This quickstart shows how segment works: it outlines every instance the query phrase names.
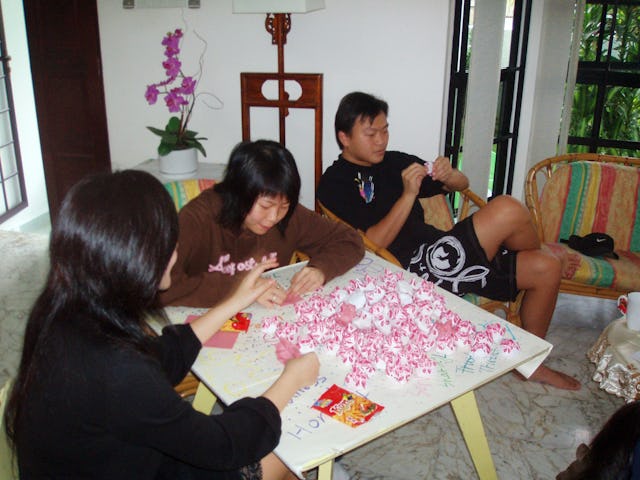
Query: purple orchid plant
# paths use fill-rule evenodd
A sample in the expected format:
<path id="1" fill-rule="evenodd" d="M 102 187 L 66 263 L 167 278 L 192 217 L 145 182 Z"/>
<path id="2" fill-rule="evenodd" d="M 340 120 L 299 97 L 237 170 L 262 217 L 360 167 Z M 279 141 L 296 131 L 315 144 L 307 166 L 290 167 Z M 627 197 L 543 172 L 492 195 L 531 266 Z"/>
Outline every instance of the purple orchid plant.
<path id="1" fill-rule="evenodd" d="M 162 39 L 162 44 L 165 48 L 164 55 L 166 57 L 162 64 L 167 78 L 163 81 L 146 86 L 145 98 L 150 105 L 154 105 L 157 101 L 159 96 L 164 96 L 165 103 L 170 113 L 180 113 L 179 118 L 177 115 L 171 116 L 164 130 L 153 127 L 146 127 L 153 133 L 160 136 L 161 140 L 158 149 L 158 155 L 165 155 L 174 150 L 182 150 L 194 147 L 206 157 L 206 152 L 200 141 L 207 139 L 203 137 L 197 137 L 198 133 L 187 128 L 188 123 L 195 104 L 196 96 L 195 92 L 198 79 L 194 76 L 187 76 L 181 71 L 182 64 L 178 57 L 180 50 L 180 42 L 183 36 L 182 30 L 178 28 L 174 32 L 170 32 Z"/>

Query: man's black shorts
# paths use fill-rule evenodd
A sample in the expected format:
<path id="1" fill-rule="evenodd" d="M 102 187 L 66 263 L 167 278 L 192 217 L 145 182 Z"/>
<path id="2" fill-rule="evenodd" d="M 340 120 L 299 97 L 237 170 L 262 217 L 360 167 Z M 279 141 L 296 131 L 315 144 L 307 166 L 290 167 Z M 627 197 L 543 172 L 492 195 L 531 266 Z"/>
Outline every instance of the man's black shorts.
<path id="1" fill-rule="evenodd" d="M 443 232 L 426 243 L 419 246 L 413 253 L 407 270 L 457 295 L 472 293 L 500 301 L 514 300 L 518 292 L 516 281 L 516 261 L 517 253 L 503 248 L 498 251 L 493 260 L 489 261 L 476 236 L 471 217 L 466 217 L 447 232 Z"/>

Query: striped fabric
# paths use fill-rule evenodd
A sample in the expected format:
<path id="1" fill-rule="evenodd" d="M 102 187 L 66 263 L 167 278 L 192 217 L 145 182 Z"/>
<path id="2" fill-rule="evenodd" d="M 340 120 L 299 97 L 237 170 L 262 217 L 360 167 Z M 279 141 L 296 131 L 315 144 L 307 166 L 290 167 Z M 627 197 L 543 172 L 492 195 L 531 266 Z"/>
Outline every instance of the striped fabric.
<path id="1" fill-rule="evenodd" d="M 482 305 L 487 303 L 492 302 L 492 300 L 472 293 L 469 293 L 462 296 L 465 300 L 477 306 L 482 307 Z"/>
<path id="2" fill-rule="evenodd" d="M 559 257 L 567 252 L 578 254 L 563 243 L 559 243 L 560 239 L 568 239 L 571 234 L 583 236 L 592 232 L 604 232 L 613 237 L 615 250 L 620 260 L 598 257 L 591 257 L 579 254 L 581 261 L 571 280 L 587 285 L 614 288 L 629 291 L 640 291 L 640 210 L 639 205 L 640 169 L 628 166 L 585 161 L 581 161 L 559 166 L 544 186 L 540 200 L 540 210 L 546 248 Z"/>
<path id="3" fill-rule="evenodd" d="M 613 288 L 626 291 L 640 291 L 640 253 L 628 251 L 616 250 L 619 256 L 619 260 L 601 257 L 591 257 L 577 253 L 565 244 L 557 243 L 545 243 L 544 247 L 559 257 L 568 252 L 579 255 L 581 261 L 576 271 L 570 280 L 586 285 Z"/>
<path id="4" fill-rule="evenodd" d="M 204 190 L 213 186 L 217 182 L 213 179 L 189 179 L 185 180 L 172 181 L 164 184 L 164 186 L 167 190 L 172 198 L 178 212 L 184 205 L 197 196 Z"/>
<path id="5" fill-rule="evenodd" d="M 561 239 L 568 239 L 571 234 L 583 236 L 592 232 L 604 232 L 613 237 L 616 250 L 626 250 L 640 253 L 640 210 L 638 203 L 638 196 L 640 185 L 640 170 L 633 167 L 584 161 L 563 165 L 556 169 L 545 185 L 541 197 L 541 214 L 545 242 L 557 242 Z"/>

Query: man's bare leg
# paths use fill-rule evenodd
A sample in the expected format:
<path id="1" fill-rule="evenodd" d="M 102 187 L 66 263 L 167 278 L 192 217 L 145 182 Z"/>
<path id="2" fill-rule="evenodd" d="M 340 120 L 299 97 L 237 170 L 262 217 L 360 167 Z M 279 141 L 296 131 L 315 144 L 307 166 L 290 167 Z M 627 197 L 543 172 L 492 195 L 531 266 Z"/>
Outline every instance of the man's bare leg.
<path id="1" fill-rule="evenodd" d="M 540 243 L 529 212 L 526 206 L 511 196 L 498 196 L 475 213 L 472 218 L 474 229 L 480 243 L 489 259 L 493 258 L 501 247 L 505 247 L 512 251 L 535 250 L 540 248 Z"/>
<path id="2" fill-rule="evenodd" d="M 531 216 L 526 206 L 511 196 L 499 196 L 490 202 L 484 207 L 474 214 L 474 228 L 482 246 L 491 260 L 502 245 L 512 251 L 519 251 L 537 249 L 541 247 Z M 561 272 L 562 278 L 572 278 L 581 261 L 579 254 L 564 251 L 559 257 L 561 264 Z"/>
<path id="3" fill-rule="evenodd" d="M 567 279 L 571 279 L 574 275 L 580 264 L 581 260 L 580 255 L 578 254 L 567 252 L 563 252 L 560 257 L 562 278 Z"/>
<path id="4" fill-rule="evenodd" d="M 575 391 L 582 389 L 579 381 L 572 377 L 562 372 L 550 368 L 542 364 L 527 380 L 549 385 L 561 389 Z"/>
<path id="5" fill-rule="evenodd" d="M 518 252 L 517 273 L 518 288 L 526 290 L 520 310 L 522 325 L 524 329 L 541 338 L 545 338 L 555 306 L 557 298 L 562 266 L 560 261 L 550 253 L 539 250 Z M 572 390 L 578 390 L 582 387 L 577 380 L 568 375 L 542 365 L 528 378 L 530 380 L 550 385 L 561 389 Z"/>
<path id="6" fill-rule="evenodd" d="M 540 242 L 529 212 L 526 206 L 511 196 L 499 196 L 490 202 L 473 215 L 473 222 L 477 237 L 488 258 L 492 259 L 502 246 L 518 252 L 516 279 L 518 288 L 526 291 L 519 311 L 523 328 L 541 338 L 545 338 L 555 308 L 561 276 L 564 272 L 571 273 L 571 264 L 568 258 L 565 265 L 559 259 L 551 254 L 540 249 Z M 530 380 L 551 385 L 561 389 L 572 390 L 580 390 L 580 383 L 570 376 L 542 365 L 531 375 Z"/>

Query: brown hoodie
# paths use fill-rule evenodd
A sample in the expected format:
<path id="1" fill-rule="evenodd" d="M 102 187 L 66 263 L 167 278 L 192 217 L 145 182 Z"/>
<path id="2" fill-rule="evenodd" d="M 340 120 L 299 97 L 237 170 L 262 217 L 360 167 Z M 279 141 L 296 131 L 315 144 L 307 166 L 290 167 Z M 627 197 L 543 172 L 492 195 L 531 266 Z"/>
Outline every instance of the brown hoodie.
<path id="1" fill-rule="evenodd" d="M 246 230 L 238 233 L 220 226 L 216 220 L 222 204 L 221 196 L 212 189 L 208 189 L 186 205 L 179 213 L 180 231 L 178 245 L 178 258 L 171 275 L 172 286 L 160 296 L 164 305 L 176 305 L 209 308 L 227 296 L 246 272 L 265 257 L 276 254 L 280 266 L 287 265 L 295 250 L 303 252 L 310 257 L 309 265 L 319 269 L 324 273 L 327 282 L 344 273 L 359 262 L 365 253 L 360 235 L 353 228 L 333 222 L 298 204 L 289 222 L 284 235 L 275 227 L 262 236 Z"/>

